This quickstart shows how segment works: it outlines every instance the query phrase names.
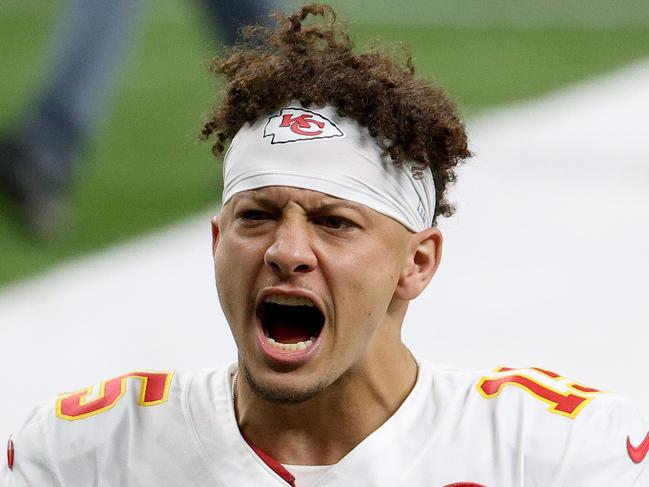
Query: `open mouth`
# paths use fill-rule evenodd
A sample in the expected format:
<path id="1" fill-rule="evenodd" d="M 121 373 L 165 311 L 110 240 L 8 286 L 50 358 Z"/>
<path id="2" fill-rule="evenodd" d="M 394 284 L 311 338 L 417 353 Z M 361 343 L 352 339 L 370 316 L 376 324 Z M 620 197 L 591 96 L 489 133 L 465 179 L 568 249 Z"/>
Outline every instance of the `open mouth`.
<path id="1" fill-rule="evenodd" d="M 325 317 L 321 310 L 308 298 L 291 296 L 284 296 L 273 294 L 266 297 L 257 310 L 257 315 L 261 322 L 263 330 L 269 344 L 275 348 L 286 351 L 301 351 L 310 348 L 318 338 L 325 322 Z"/>

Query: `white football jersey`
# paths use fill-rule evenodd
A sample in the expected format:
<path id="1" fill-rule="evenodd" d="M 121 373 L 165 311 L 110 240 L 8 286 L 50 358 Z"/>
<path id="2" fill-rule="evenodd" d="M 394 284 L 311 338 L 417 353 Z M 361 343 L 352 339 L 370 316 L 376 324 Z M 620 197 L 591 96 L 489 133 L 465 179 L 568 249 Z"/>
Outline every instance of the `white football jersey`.
<path id="1" fill-rule="evenodd" d="M 485 373 L 462 371 L 421 361 L 417 383 L 396 413 L 321 477 L 317 487 L 450 487 L 649 487 L 649 426 L 630 402 L 622 398 L 577 384 L 546 370 L 501 368 Z M 14 455 L 12 470 L 3 462 L 0 478 L 8 487 L 28 486 L 89 487 L 287 487 L 288 483 L 248 445 L 237 427 L 231 390 L 232 366 L 225 370 L 188 373 L 134 372 L 72 394 L 64 395 L 35 409 L 19 434 L 13 439 Z"/>

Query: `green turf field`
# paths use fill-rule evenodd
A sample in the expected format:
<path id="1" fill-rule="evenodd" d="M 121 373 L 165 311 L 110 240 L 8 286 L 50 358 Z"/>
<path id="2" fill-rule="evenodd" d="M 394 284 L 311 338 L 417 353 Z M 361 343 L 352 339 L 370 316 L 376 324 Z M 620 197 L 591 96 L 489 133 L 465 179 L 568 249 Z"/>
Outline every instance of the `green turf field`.
<path id="1" fill-rule="evenodd" d="M 381 24 L 389 21 L 394 24 L 411 25 L 514 26 L 589 26 L 612 27 L 629 26 L 646 27 L 649 23 L 649 3 L 645 0 L 628 0 L 616 2 L 607 0 L 449 0 L 327 0 L 349 18 L 362 23 Z"/>
<path id="2" fill-rule="evenodd" d="M 219 85 L 206 74 L 205 65 L 216 45 L 201 22 L 201 11 L 192 4 L 171 0 L 158 0 L 149 4 L 151 9 L 143 36 L 118 86 L 115 110 L 86 157 L 80 161 L 76 188 L 72 196 L 76 221 L 74 231 L 63 241 L 48 244 L 31 241 L 10 218 L 8 202 L 0 196 L 0 285 L 39 272 L 54 264 L 176 221 L 194 212 L 218 205 L 220 183 L 219 168 L 206 145 L 197 142 L 197 134 Z M 359 46 L 380 38 L 392 43 L 404 40 L 411 45 L 419 75 L 437 78 L 459 101 L 462 111 L 469 116 L 485 108 L 523 100 L 649 56 L 649 27 L 623 19 L 649 18 L 648 8 L 640 9 L 638 16 L 623 17 L 623 7 L 609 27 L 602 15 L 582 26 L 559 21 L 561 15 L 543 17 L 542 22 L 486 22 L 480 25 L 475 16 L 457 22 L 434 20 L 424 6 L 440 3 L 419 1 L 402 4 L 405 14 L 399 19 L 395 2 L 377 1 L 377 8 L 348 6 L 353 31 Z M 37 83 L 47 51 L 43 47 L 60 3 L 7 0 L 0 10 L 0 63 L 4 68 L 0 91 L 0 131 L 9 130 Z M 447 3 L 443 14 L 449 18 Z M 508 3 L 501 0 L 501 9 Z"/>

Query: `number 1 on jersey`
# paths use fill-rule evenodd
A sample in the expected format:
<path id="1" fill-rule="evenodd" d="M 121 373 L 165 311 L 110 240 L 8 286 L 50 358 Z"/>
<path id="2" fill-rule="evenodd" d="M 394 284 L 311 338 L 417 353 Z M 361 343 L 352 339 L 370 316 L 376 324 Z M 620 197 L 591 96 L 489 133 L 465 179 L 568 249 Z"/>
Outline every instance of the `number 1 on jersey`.
<path id="1" fill-rule="evenodd" d="M 498 396 L 505 385 L 512 385 L 517 386 L 550 405 L 548 411 L 574 419 L 585 406 L 594 398 L 594 394 L 600 393 L 601 391 L 571 382 L 567 382 L 564 378 L 553 372 L 538 368 L 530 368 L 514 369 L 506 367 L 500 367 L 491 375 L 481 378 L 477 385 L 478 392 L 485 398 L 490 399 Z"/>

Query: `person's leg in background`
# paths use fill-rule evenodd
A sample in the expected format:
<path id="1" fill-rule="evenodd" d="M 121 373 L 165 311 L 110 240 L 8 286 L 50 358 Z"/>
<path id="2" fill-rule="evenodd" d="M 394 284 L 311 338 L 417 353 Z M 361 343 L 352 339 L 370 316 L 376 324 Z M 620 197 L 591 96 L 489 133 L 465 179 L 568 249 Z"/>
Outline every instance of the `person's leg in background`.
<path id="1" fill-rule="evenodd" d="M 74 165 L 82 150 L 110 109 L 109 94 L 114 91 L 115 78 L 129 50 L 134 48 L 144 3 L 138 0 L 74 0 L 68 6 L 58 30 L 49 76 L 45 77 L 43 90 L 35 99 L 18 131 L 0 142 L 0 190 L 7 194 L 16 205 L 17 215 L 31 235 L 41 238 L 49 238 L 66 229 L 69 219 L 68 196 L 74 177 Z M 283 6 L 282 0 L 202 0 L 211 16 L 209 28 L 228 46 L 235 42 L 241 26 L 256 23 L 267 23 L 271 21 L 270 14 Z"/>
<path id="2" fill-rule="evenodd" d="M 68 213 L 67 197 L 72 183 L 73 166 L 80 152 L 103 118 L 110 105 L 109 97 L 115 82 L 115 77 L 138 31 L 137 26 L 142 16 L 143 2 L 136 0 L 73 0 L 67 6 L 54 36 L 50 67 L 46 74 L 41 90 L 34 98 L 17 130 L 0 142 L 0 187 L 16 205 L 17 216 L 32 235 L 42 238 L 53 236 L 66 226 Z"/>
<path id="3" fill-rule="evenodd" d="M 226 45 L 231 45 L 236 42 L 239 30 L 242 26 L 254 24 L 267 24 L 272 20 L 270 16 L 273 12 L 285 10 L 285 2 L 281 0 L 203 0 L 208 10 L 212 15 L 215 25 L 219 27 L 221 36 Z"/>

